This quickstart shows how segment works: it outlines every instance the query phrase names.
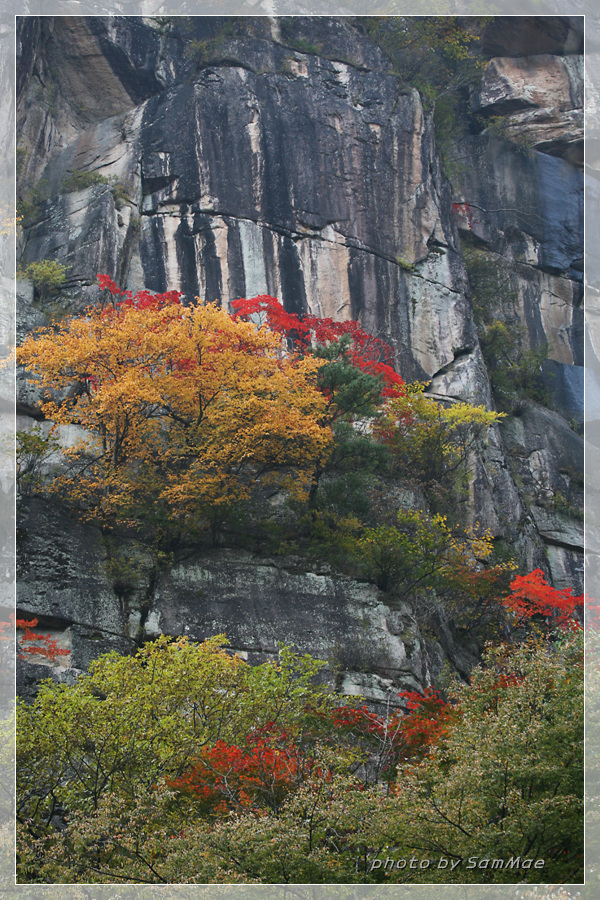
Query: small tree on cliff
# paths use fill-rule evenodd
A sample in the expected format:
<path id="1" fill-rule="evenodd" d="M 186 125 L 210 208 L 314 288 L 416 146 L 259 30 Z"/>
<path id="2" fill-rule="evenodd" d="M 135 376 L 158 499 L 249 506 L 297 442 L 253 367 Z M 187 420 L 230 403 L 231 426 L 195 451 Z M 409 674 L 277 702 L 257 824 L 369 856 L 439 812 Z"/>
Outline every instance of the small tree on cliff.
<path id="1" fill-rule="evenodd" d="M 374 435 L 391 453 L 391 471 L 395 476 L 422 486 L 434 505 L 446 506 L 468 475 L 470 457 L 487 429 L 505 415 L 469 403 L 457 402 L 445 406 L 424 395 L 425 384 L 414 383 L 390 402 L 374 425 Z"/>
<path id="2" fill-rule="evenodd" d="M 334 440 L 314 461 L 309 492 L 309 505 L 314 508 L 321 479 L 325 472 L 342 467 L 349 457 L 353 457 L 359 465 L 376 452 L 375 443 L 369 439 L 365 441 L 357 424 L 358 420 L 373 417 L 379 413 L 382 403 L 405 394 L 405 382 L 392 366 L 393 350 L 385 341 L 364 331 L 356 321 L 335 322 L 331 319 L 306 315 L 301 318 L 284 310 L 277 300 L 268 296 L 259 296 L 250 300 L 239 300 L 234 303 L 235 317 L 258 318 L 272 331 L 281 335 L 288 347 L 301 356 L 309 354 L 323 362 L 318 374 L 317 384 L 326 401 L 321 417 L 321 424 L 331 429 Z"/>

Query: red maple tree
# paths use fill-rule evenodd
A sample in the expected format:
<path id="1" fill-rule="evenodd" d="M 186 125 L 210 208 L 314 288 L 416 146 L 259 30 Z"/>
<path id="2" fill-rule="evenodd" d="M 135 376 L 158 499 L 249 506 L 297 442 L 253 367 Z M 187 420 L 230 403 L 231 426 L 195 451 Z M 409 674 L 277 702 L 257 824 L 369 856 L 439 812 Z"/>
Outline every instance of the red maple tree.
<path id="1" fill-rule="evenodd" d="M 573 626 L 578 627 L 581 621 L 581 614 L 583 610 L 584 595 L 575 596 L 571 588 L 557 589 L 548 584 L 542 570 L 536 569 L 526 575 L 522 576 L 516 576 L 510 585 L 512 593 L 504 599 L 503 604 L 508 610 L 514 614 L 517 624 L 521 624 L 531 619 L 535 616 L 542 616 L 550 620 L 552 624 L 561 627 Z"/>

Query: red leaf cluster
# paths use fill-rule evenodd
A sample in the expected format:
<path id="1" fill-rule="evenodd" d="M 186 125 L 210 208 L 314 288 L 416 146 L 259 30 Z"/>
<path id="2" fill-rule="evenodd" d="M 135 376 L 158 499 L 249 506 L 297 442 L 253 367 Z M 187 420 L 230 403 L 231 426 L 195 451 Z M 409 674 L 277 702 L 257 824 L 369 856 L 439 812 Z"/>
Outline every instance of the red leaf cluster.
<path id="1" fill-rule="evenodd" d="M 330 777 L 330 773 L 319 769 L 310 753 L 303 752 L 286 732 L 270 724 L 260 729 L 256 729 L 246 736 L 240 745 L 231 745 L 219 739 L 214 746 L 205 748 L 189 770 L 180 777 L 169 781 L 171 787 L 190 796 L 218 815 L 237 808 L 264 807 L 277 808 L 289 793 L 312 774 L 324 781 Z"/>
<path id="2" fill-rule="evenodd" d="M 108 275 L 97 274 L 97 277 L 99 286 L 101 290 L 106 290 L 113 297 L 117 297 L 122 298 L 115 302 L 117 306 L 128 307 L 134 307 L 140 309 L 161 309 L 169 305 L 181 304 L 182 293 L 177 291 L 172 291 L 154 294 L 146 290 L 139 291 L 134 294 L 129 290 L 123 290 L 116 285 Z"/>
<path id="3" fill-rule="evenodd" d="M 349 358 L 352 365 L 369 374 L 382 377 L 384 382 L 383 397 L 394 397 L 403 392 L 404 380 L 392 369 L 393 350 L 385 341 L 369 334 L 355 321 L 336 322 L 330 318 L 321 318 L 309 315 L 300 316 L 286 311 L 278 300 L 267 295 L 262 295 L 249 299 L 240 299 L 233 302 L 234 316 L 246 318 L 259 317 L 271 331 L 281 334 L 297 352 L 305 352 L 311 348 L 326 346 L 339 340 L 345 335 L 349 335 L 351 339 Z"/>
<path id="4" fill-rule="evenodd" d="M 474 224 L 479 223 L 479 220 L 474 217 L 474 211 L 468 202 L 452 202 L 452 210 L 454 214 L 466 221 L 469 230 L 472 230 Z"/>
<path id="5" fill-rule="evenodd" d="M 566 588 L 561 590 L 554 588 L 546 582 L 544 574 L 539 568 L 524 576 L 517 576 L 510 584 L 512 592 L 503 602 L 506 608 L 514 614 L 519 622 L 531 619 L 534 615 L 540 615 L 552 619 L 552 623 L 560 627 L 576 626 L 580 624 L 580 614 L 583 609 L 584 595 L 574 596 L 571 588 Z"/>
<path id="6" fill-rule="evenodd" d="M 24 660 L 32 656 L 38 656 L 53 662 L 59 657 L 69 655 L 69 650 L 59 648 L 56 640 L 49 635 L 38 634 L 32 630 L 38 626 L 38 618 L 30 620 L 17 619 L 12 612 L 9 617 L 9 622 L 0 622 L 0 640 L 9 641 L 10 637 L 5 633 L 7 628 L 11 625 L 24 633 L 17 637 L 18 658 Z"/>
<path id="7" fill-rule="evenodd" d="M 438 742 L 446 730 L 454 712 L 454 708 L 442 698 L 434 688 L 426 688 L 423 694 L 405 691 L 399 693 L 399 698 L 405 701 L 406 712 L 398 712 L 388 717 L 379 716 L 364 706 L 357 708 L 342 706 L 333 710 L 333 722 L 336 727 L 352 732 L 356 738 L 365 737 L 379 744 L 385 743 L 389 744 L 387 769 L 393 768 L 401 756 L 424 756 L 429 748 Z"/>
<path id="8" fill-rule="evenodd" d="M 301 316 L 286 312 L 279 300 L 267 295 L 260 295 L 250 299 L 238 299 L 232 303 L 234 312 L 232 317 L 248 319 L 259 317 L 270 330 L 281 335 L 287 342 L 290 349 L 300 353 L 306 352 L 312 347 L 322 347 L 337 341 L 345 335 L 350 335 L 349 358 L 352 364 L 364 372 L 383 378 L 384 386 L 381 396 L 388 398 L 399 396 L 403 392 L 404 380 L 392 369 L 393 350 L 386 342 L 365 332 L 356 321 L 335 322 L 332 318 L 321 318 L 308 315 Z M 108 275 L 97 274 L 99 288 L 111 296 L 112 307 L 106 310 L 107 316 L 122 308 L 133 307 L 139 309 L 161 309 L 168 306 L 181 305 L 182 292 L 175 291 L 153 294 L 145 290 L 136 292 L 120 289 Z"/>

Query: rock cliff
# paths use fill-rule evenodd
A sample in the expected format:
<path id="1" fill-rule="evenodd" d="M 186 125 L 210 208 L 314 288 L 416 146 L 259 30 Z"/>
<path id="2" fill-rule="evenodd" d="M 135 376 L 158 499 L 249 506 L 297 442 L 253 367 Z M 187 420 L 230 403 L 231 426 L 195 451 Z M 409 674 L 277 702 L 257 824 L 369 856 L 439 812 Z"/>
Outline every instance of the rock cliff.
<path id="1" fill-rule="evenodd" d="M 355 19 L 189 19 L 174 28 L 155 20 L 129 17 L 27 18 L 19 20 L 18 172 L 22 214 L 21 265 L 48 258 L 69 267 L 60 296 L 48 300 L 21 283 L 20 333 L 97 300 L 96 273 L 106 273 L 129 289 L 174 290 L 226 305 L 236 298 L 267 293 L 280 298 L 287 310 L 360 321 L 365 329 L 389 341 L 404 379 L 428 381 L 431 395 L 493 405 L 494 376 L 486 353 L 486 326 L 499 321 L 513 333 L 515 357 L 547 348 L 544 394 L 510 404 L 509 415 L 471 464 L 469 501 L 461 517 L 491 529 L 528 567 L 542 566 L 558 585 L 580 585 L 582 568 L 582 322 L 582 111 L 581 22 L 577 19 L 492 19 L 483 32 L 480 51 L 488 62 L 470 95 L 467 122 L 441 153 L 430 112 L 416 89 L 398 78 L 384 52 Z M 440 625 L 434 636 L 421 633 L 418 612 L 405 603 L 394 609 L 379 589 L 327 571 L 307 571 L 301 560 L 261 558 L 242 550 L 196 551 L 154 577 L 142 558 L 125 590 L 115 576 L 103 537 L 46 500 L 26 499 L 20 524 L 20 610 L 38 616 L 71 649 L 70 665 L 83 669 L 99 651 L 163 632 L 199 638 L 225 630 L 237 651 L 256 661 L 274 653 L 280 640 L 331 661 L 338 687 L 383 703 L 393 685 L 417 686 L 439 677 L 447 660 L 464 675 L 477 657 L 477 644 Z M 24 385 L 19 404 L 24 426 L 38 413 L 36 392 Z M 22 676 L 24 685 L 38 673 L 30 665 Z"/>

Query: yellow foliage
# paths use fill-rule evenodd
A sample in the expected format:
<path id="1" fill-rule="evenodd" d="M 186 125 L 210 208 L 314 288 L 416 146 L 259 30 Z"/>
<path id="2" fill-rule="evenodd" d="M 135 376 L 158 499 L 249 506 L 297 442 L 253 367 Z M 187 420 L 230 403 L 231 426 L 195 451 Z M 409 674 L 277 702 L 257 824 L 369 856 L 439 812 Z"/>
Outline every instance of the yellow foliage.
<path id="1" fill-rule="evenodd" d="M 13 235 L 22 218 L 4 207 L 0 205 L 0 236 L 5 235 Z"/>
<path id="2" fill-rule="evenodd" d="M 376 436 L 392 450 L 399 473 L 424 484 L 435 482 L 441 483 L 458 475 L 465 469 L 470 451 L 487 428 L 502 418 L 504 414 L 463 402 L 453 403 L 447 407 L 424 395 L 424 383 L 417 382 L 407 386 L 406 392 L 390 401 L 374 429 Z"/>
<path id="3" fill-rule="evenodd" d="M 282 479 L 289 479 L 291 469 L 295 485 L 307 483 L 314 463 L 332 443 L 331 429 L 323 424 L 326 400 L 316 386 L 317 373 L 324 362 L 312 357 L 301 358 L 283 351 L 280 337 L 245 321 L 234 320 L 216 304 L 183 307 L 177 302 L 144 306 L 120 304 L 113 308 L 91 308 L 53 328 L 38 330 L 17 349 L 17 361 L 34 374 L 46 393 L 43 413 L 59 424 L 79 424 L 86 433 L 80 445 L 65 452 L 71 463 L 68 472 L 55 480 L 55 486 L 106 521 L 115 516 L 129 522 L 138 516 L 140 505 L 157 503 L 183 528 L 197 524 L 208 512 L 247 498 L 253 482 L 264 473 L 281 472 Z"/>

